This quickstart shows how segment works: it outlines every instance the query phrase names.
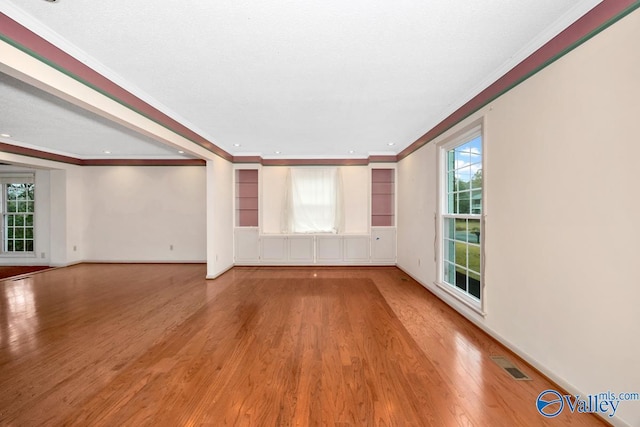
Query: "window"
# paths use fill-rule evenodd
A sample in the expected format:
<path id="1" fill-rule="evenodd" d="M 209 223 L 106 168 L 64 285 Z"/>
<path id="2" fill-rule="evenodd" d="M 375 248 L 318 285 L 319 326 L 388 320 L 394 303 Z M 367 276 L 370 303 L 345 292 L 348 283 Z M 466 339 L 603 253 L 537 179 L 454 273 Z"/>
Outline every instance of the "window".
<path id="1" fill-rule="evenodd" d="M 6 253 L 15 253 L 34 252 L 34 223 L 35 201 L 35 187 L 33 175 L 0 176 L 0 181 L 2 185 L 2 197 L 1 201 L 2 223 L 2 251 Z"/>
<path id="2" fill-rule="evenodd" d="M 439 211 L 441 244 L 439 267 L 439 283 L 466 302 L 477 308 L 481 306 L 482 292 L 482 249 L 483 227 L 482 221 L 483 199 L 483 147 L 481 129 L 477 127 L 440 147 L 440 207 Z"/>
<path id="3" fill-rule="evenodd" d="M 340 230 L 341 214 L 341 201 L 339 173 L 337 168 L 311 168 L 291 168 L 289 172 L 287 189 L 286 204 L 284 212 L 284 232 L 301 233 L 336 233 Z"/>

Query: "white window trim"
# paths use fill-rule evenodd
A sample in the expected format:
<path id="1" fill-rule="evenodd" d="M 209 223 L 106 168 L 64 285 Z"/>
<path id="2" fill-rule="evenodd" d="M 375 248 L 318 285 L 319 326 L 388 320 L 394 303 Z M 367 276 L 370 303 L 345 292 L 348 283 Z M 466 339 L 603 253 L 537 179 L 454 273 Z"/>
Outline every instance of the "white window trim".
<path id="1" fill-rule="evenodd" d="M 29 184 L 35 184 L 35 173 L 31 172 L 7 172 L 5 173 L 0 173 L 0 190 L 3 194 L 0 194 L 0 201 L 1 205 L 0 214 L 0 257 L 5 258 L 37 258 L 36 241 L 36 215 L 38 200 L 37 193 L 34 193 L 34 206 L 35 208 L 33 214 L 34 219 L 33 232 L 33 251 L 5 251 L 4 247 L 5 231 L 4 223 L 5 207 L 7 203 L 5 189 L 5 185 L 18 183 Z"/>
<path id="2" fill-rule="evenodd" d="M 438 190 L 435 224 L 436 254 L 437 274 L 434 284 L 454 298 L 482 316 L 486 316 L 485 275 L 485 263 L 486 255 L 485 248 L 486 236 L 485 232 L 486 202 L 486 174 L 485 170 L 486 152 L 486 143 L 485 128 L 482 120 L 478 120 L 466 127 L 462 130 L 437 144 L 437 192 Z M 480 282 L 480 302 L 463 291 L 443 281 L 444 272 L 443 267 L 444 241 L 442 237 L 445 216 L 443 210 L 446 205 L 446 191 L 442 191 L 446 181 L 446 155 L 447 151 L 459 145 L 463 144 L 477 134 L 482 136 L 482 168 L 483 172 L 482 199 L 482 215 L 464 214 L 456 214 L 456 217 L 464 218 L 468 217 L 475 219 L 479 218 L 482 238 L 480 242 L 481 261 Z"/>

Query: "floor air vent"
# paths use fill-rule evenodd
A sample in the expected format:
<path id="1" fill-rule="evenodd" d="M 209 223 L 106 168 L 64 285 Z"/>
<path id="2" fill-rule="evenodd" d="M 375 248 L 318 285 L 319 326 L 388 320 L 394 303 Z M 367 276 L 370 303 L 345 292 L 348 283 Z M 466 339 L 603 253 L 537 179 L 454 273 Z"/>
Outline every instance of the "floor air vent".
<path id="1" fill-rule="evenodd" d="M 490 356 L 491 359 L 508 373 L 516 380 L 532 380 L 529 377 L 516 367 L 507 359 L 503 356 Z"/>

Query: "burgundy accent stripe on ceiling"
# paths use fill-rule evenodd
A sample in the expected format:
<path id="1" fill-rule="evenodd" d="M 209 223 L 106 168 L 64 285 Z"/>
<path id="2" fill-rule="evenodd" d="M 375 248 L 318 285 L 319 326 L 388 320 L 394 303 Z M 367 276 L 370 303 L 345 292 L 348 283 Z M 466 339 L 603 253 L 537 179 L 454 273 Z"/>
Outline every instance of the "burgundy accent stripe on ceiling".
<path id="1" fill-rule="evenodd" d="M 42 159 L 54 161 L 81 166 L 83 161 L 79 159 L 71 157 L 52 153 L 34 149 L 17 146 L 12 144 L 0 143 L 0 151 L 20 155 Z"/>
<path id="2" fill-rule="evenodd" d="M 601 27 L 613 22 L 630 10 L 638 6 L 639 1 L 629 0 L 604 0 L 516 66 L 461 107 L 398 154 L 399 161 L 426 144 L 484 106 L 523 81 L 600 31 Z"/>
<path id="3" fill-rule="evenodd" d="M 396 155 L 373 155 L 369 157 L 369 162 L 372 163 L 384 163 L 388 162 L 393 163 L 397 162 L 398 158 Z"/>
<path id="4" fill-rule="evenodd" d="M 201 159 L 83 159 L 82 162 L 82 166 L 206 166 L 206 161 Z"/>
<path id="5" fill-rule="evenodd" d="M 201 159 L 81 159 L 52 153 L 34 149 L 4 143 L 0 143 L 0 151 L 8 153 L 64 163 L 80 166 L 205 166 L 206 162 Z"/>
<path id="6" fill-rule="evenodd" d="M 259 156 L 234 156 L 233 159 L 233 163 L 239 163 L 237 164 L 248 163 L 262 163 L 262 158 Z"/>
<path id="7" fill-rule="evenodd" d="M 0 13 L 0 32 L 11 40 L 20 48 L 36 55 L 59 70 L 88 85 L 133 110 L 225 159 L 231 161 L 233 156 L 212 143 L 203 137 L 121 87 L 78 60 L 4 14 Z"/>

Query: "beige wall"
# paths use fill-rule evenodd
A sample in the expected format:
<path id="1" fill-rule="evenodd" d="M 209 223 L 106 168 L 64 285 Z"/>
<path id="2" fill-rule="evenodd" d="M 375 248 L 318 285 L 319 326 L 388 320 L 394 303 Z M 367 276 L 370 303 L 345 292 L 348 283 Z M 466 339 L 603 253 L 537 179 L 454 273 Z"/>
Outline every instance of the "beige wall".
<path id="1" fill-rule="evenodd" d="M 495 101 L 441 137 L 399 163 L 399 265 L 471 319 L 509 345 L 572 392 L 584 394 L 604 392 L 637 392 L 640 385 L 640 340 L 637 331 L 640 321 L 640 284 L 636 266 L 639 254 L 640 228 L 635 225 L 639 208 L 637 162 L 640 156 L 636 125 L 640 112 L 640 60 L 636 41 L 640 39 L 640 11 L 636 11 Z M 485 150 L 486 254 L 485 287 L 486 317 L 482 317 L 455 302 L 433 285 L 435 279 L 433 215 L 435 211 L 435 144 L 481 116 L 485 121 Z M 614 422 L 620 425 L 640 425 L 640 402 L 621 402 Z"/>
<path id="2" fill-rule="evenodd" d="M 83 167 L 80 176 L 68 178 L 70 192 L 74 186 L 79 186 L 85 191 L 82 200 L 85 207 L 84 226 L 80 237 L 69 232 L 67 238 L 71 247 L 77 239 L 84 242 L 84 255 L 86 260 L 109 261 L 184 261 L 202 262 L 206 259 L 205 207 L 205 167 L 140 167 L 119 166 L 115 167 Z M 78 185 L 78 179 L 82 179 L 82 186 Z"/>
<path id="3" fill-rule="evenodd" d="M 434 217 L 436 210 L 436 173 L 435 144 L 429 144 L 406 158 L 399 163 L 397 172 L 398 178 L 397 256 L 398 264 L 414 277 L 423 279 L 431 283 L 435 278 L 435 228 Z"/>
<path id="4" fill-rule="evenodd" d="M 281 233 L 281 217 L 284 199 L 287 171 L 288 167 L 262 167 L 260 174 L 260 203 L 259 214 L 261 230 L 264 233 Z"/>

